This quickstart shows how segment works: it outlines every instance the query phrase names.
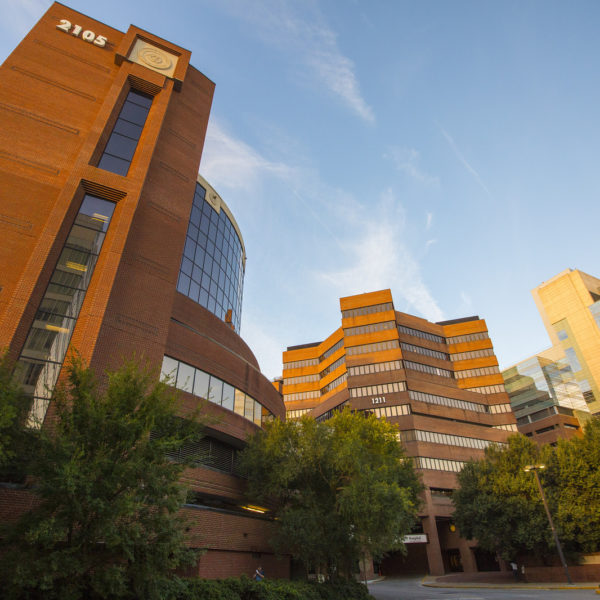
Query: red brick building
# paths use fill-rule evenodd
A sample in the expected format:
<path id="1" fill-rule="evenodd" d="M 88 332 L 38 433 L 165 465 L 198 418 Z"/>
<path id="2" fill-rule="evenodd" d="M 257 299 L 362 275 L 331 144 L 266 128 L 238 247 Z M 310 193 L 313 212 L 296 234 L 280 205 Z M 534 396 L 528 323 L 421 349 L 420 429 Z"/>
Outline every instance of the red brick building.
<path id="1" fill-rule="evenodd" d="M 196 495 L 184 509 L 193 516 L 192 544 L 209 550 L 200 559 L 197 574 L 210 577 L 252 573 L 260 562 L 272 577 L 288 574 L 288 562 L 276 560 L 267 543 L 271 521 L 242 506 L 243 481 L 236 473 L 236 452 L 268 416 L 285 416 L 281 397 L 260 371 L 254 355 L 238 335 L 245 255 L 242 236 L 228 207 L 206 181 L 197 175 L 215 85 L 190 64 L 191 52 L 131 25 L 125 34 L 55 2 L 0 68 L 0 233 L 0 348 L 6 348 L 21 366 L 24 387 L 35 399 L 35 417 L 42 423 L 49 408 L 49 389 L 55 385 L 68 350 L 76 349 L 98 373 L 136 353 L 175 377 L 188 405 L 206 397 L 219 424 L 211 426 L 203 443 L 209 459 L 185 475 Z M 29 502 L 21 491 L 9 496 L 23 507 Z M 12 512 L 8 499 L 0 504 Z"/>

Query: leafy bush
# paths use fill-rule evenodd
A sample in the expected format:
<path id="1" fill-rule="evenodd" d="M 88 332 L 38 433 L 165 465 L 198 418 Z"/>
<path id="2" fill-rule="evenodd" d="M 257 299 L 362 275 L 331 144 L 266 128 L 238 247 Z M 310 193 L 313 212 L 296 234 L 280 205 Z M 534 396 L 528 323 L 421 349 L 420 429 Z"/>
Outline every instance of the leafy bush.
<path id="1" fill-rule="evenodd" d="M 187 589 L 184 593 L 180 594 L 177 600 L 240 600 L 241 596 L 227 586 L 225 581 L 217 580 L 195 579 L 187 581 Z"/>
<path id="2" fill-rule="evenodd" d="M 259 582 L 254 581 L 245 576 L 218 580 L 190 579 L 187 583 L 187 590 L 178 596 L 177 600 L 367 600 L 371 598 L 365 586 L 358 582 L 341 580 L 331 583 L 325 583 L 321 584 L 313 582 L 269 579 Z"/>

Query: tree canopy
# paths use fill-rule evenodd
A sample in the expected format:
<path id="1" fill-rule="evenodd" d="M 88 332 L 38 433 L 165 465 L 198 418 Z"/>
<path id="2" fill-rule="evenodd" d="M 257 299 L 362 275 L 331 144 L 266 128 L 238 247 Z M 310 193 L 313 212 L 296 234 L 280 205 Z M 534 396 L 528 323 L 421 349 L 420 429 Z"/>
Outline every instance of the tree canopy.
<path id="1" fill-rule="evenodd" d="M 312 569 L 331 574 L 350 574 L 360 557 L 369 554 L 376 557 L 389 550 L 403 548 L 402 537 L 410 531 L 416 519 L 421 485 L 398 440 L 395 426 L 371 416 L 345 410 L 337 413 L 329 421 L 319 422 L 306 416 L 297 421 L 284 422 L 277 420 L 267 423 L 264 430 L 255 434 L 242 454 L 242 463 L 247 471 L 249 480 L 248 493 L 251 498 L 272 505 L 277 519 L 277 534 L 273 542 L 280 552 L 290 553 L 304 564 L 307 570 Z"/>
<path id="2" fill-rule="evenodd" d="M 577 552 L 598 552 L 600 548 L 600 419 L 592 419 L 586 425 L 582 436 L 559 442 L 549 461 L 545 482 L 548 492 L 549 501 L 554 510 L 553 514 L 560 531 L 560 538 L 569 550 Z"/>
<path id="3" fill-rule="evenodd" d="M 31 402 L 13 376 L 13 363 L 4 352 L 0 357 L 0 477 L 4 480 L 20 480 L 24 477 L 23 466 L 26 461 L 26 457 L 35 442 L 35 435 L 24 426 Z"/>
<path id="4" fill-rule="evenodd" d="M 176 418 L 179 403 L 176 391 L 164 383 L 159 383 L 157 375 L 130 363 L 107 375 L 107 380 L 99 383 L 90 369 L 76 359 L 68 369 L 68 382 L 54 393 L 52 424 L 40 430 L 36 454 L 27 467 L 34 484 L 30 491 L 37 497 L 38 505 L 21 518 L 5 535 L 1 577 L 5 598 L 39 598 L 68 600 L 82 598 L 162 598 L 177 582 L 173 570 L 193 560 L 194 554 L 185 545 L 185 524 L 178 512 L 185 499 L 185 490 L 180 486 L 179 477 L 185 465 L 168 460 L 167 455 L 200 436 L 200 425 L 197 420 Z"/>
<path id="5" fill-rule="evenodd" d="M 567 554 L 600 551 L 600 421 L 594 418 L 585 426 L 583 436 L 559 441 L 556 447 L 540 446 L 522 434 L 511 436 L 506 447 L 493 446 L 487 447 L 483 461 L 469 462 L 458 476 L 459 489 L 454 492 L 455 520 L 462 534 L 468 538 L 476 538 L 480 547 L 500 554 L 505 560 L 511 560 L 521 554 L 533 554 L 544 557 L 556 554 L 556 548 L 533 472 L 524 472 L 525 465 L 542 464 L 546 467 L 538 472 L 561 543 Z"/>

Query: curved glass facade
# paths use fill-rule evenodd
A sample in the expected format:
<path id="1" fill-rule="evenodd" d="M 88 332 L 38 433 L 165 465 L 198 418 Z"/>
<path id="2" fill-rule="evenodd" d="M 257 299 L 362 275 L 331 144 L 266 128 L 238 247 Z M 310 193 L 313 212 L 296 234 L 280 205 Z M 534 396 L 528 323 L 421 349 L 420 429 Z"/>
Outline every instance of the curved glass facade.
<path id="1" fill-rule="evenodd" d="M 239 334 L 240 327 L 245 255 L 243 244 L 236 227 L 228 215 L 220 198 L 214 193 L 213 195 L 218 205 L 217 209 L 206 197 L 207 189 L 197 182 L 177 286 L 177 290 L 205 307 L 218 317 L 225 320 L 228 311 L 231 310 L 231 321 L 235 329 Z"/>

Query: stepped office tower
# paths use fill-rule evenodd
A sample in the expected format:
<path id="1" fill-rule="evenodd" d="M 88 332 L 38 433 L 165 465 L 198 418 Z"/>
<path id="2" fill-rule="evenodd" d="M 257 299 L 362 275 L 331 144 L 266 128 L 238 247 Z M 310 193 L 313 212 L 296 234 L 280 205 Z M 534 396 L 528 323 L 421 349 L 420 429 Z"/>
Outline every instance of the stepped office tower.
<path id="1" fill-rule="evenodd" d="M 190 51 L 131 25 L 125 34 L 55 2 L 0 69 L 0 233 L 0 348 L 7 348 L 22 368 L 24 386 L 35 399 L 35 416 L 42 421 L 52 410 L 48 390 L 55 385 L 68 352 L 76 348 L 97 372 L 118 365 L 124 357 L 142 356 L 174 377 L 189 406 L 210 395 L 207 410 L 219 418 L 204 438 L 205 463 L 185 473 L 194 492 L 185 510 L 194 517 L 190 544 L 209 549 L 201 558 L 197 572 L 206 577 L 253 572 L 260 562 L 271 575 L 286 575 L 286 563 L 273 560 L 267 545 L 270 523 L 264 516 L 241 508 L 242 480 L 236 476 L 236 452 L 269 415 L 284 416 L 284 403 L 269 381 L 261 374 L 255 357 L 238 334 L 245 258 L 243 239 L 230 210 L 208 183 L 197 175 L 215 85 L 190 64 Z M 14 491 L 0 499 L 0 507 L 13 513 L 27 502 L 25 491 Z"/>
<path id="2" fill-rule="evenodd" d="M 408 546 L 408 557 L 392 556 L 384 561 L 382 569 L 389 574 L 413 571 L 440 574 L 450 571 L 476 571 L 499 567 L 493 558 L 475 548 L 475 544 L 461 538 L 452 523 L 451 492 L 457 487 L 456 476 L 467 460 L 480 458 L 489 443 L 503 443 L 516 426 L 485 322 L 476 316 L 437 324 L 417 317 L 395 311 L 390 290 L 341 298 L 341 326 L 322 342 L 291 347 L 283 354 L 283 390 L 288 418 L 295 418 L 308 411 L 317 418 L 326 419 L 336 410 L 348 405 L 354 410 L 371 412 L 398 425 L 401 440 L 423 478 L 425 489 L 420 528 Z"/>

